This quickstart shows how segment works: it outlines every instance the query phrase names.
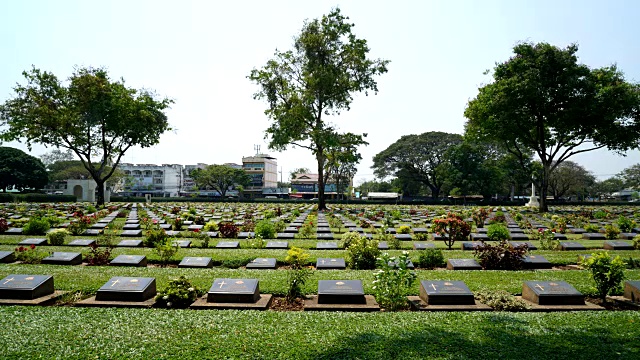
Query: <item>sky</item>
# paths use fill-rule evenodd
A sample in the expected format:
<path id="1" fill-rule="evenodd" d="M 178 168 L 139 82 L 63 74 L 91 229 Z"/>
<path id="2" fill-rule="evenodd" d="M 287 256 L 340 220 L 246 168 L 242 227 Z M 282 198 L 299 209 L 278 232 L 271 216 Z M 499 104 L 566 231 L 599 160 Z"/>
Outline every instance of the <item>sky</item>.
<path id="1" fill-rule="evenodd" d="M 268 104 L 252 97 L 260 89 L 246 78 L 252 69 L 261 67 L 272 57 L 275 50 L 290 50 L 306 19 L 318 18 L 337 7 L 355 24 L 353 31 L 357 37 L 366 39 L 370 48 L 369 57 L 390 60 L 389 71 L 377 78 L 379 94 L 356 95 L 350 110 L 331 120 L 340 130 L 367 134 L 368 146 L 359 148 L 363 158 L 354 182 L 373 180 L 372 158 L 404 135 L 436 131 L 462 134 L 466 120 L 463 115 L 467 102 L 476 96 L 478 87 L 492 80 L 484 72 L 507 60 L 517 42 L 546 42 L 562 47 L 577 42 L 579 61 L 593 68 L 617 64 L 629 81 L 640 82 L 640 49 L 638 45 L 640 1 L 593 1 L 589 0 L 447 1 L 321 1 L 166 1 L 162 0 L 50 1 L 0 1 L 0 103 L 12 97 L 15 83 L 25 83 L 21 73 L 32 66 L 49 71 L 64 80 L 71 75 L 75 66 L 106 67 L 112 79 L 123 78 L 129 87 L 151 89 L 176 101 L 167 113 L 173 131 L 162 134 L 159 144 L 151 148 L 131 148 L 121 162 L 152 164 L 241 163 L 242 157 L 255 154 L 255 146 L 276 157 L 285 182 L 291 170 L 301 167 L 317 169 L 314 158 L 308 150 L 290 148 L 282 152 L 270 151 L 263 134 L 270 122 L 264 113 Z M 624 157 L 602 150 L 571 157 L 601 179 L 607 178 L 640 161 L 640 151 L 631 151 Z M 36 145 L 30 152 L 24 144 L 12 142 L 2 145 L 17 147 L 37 157 L 51 149 Z"/>

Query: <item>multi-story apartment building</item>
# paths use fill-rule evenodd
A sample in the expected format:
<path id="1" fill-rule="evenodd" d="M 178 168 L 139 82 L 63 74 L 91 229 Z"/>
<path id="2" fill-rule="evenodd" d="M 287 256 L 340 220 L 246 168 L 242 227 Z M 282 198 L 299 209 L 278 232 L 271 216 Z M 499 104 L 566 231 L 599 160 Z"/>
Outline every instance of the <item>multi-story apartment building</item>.
<path id="1" fill-rule="evenodd" d="M 277 189 L 277 159 L 266 154 L 255 154 L 257 155 L 244 157 L 242 159 L 242 169 L 251 177 L 251 181 L 249 185 L 244 188 L 244 198 L 250 198 L 263 197 L 263 194 L 271 193 L 273 189 Z"/>
<path id="2" fill-rule="evenodd" d="M 179 196 L 183 183 L 183 166 L 179 164 L 164 164 L 160 165 L 150 164 L 138 164 L 122 163 L 118 165 L 124 174 L 123 195 L 140 196 L 147 194 L 158 197 L 175 197 Z"/>
<path id="3" fill-rule="evenodd" d="M 288 196 L 295 198 L 306 198 L 304 199 L 315 198 L 318 196 L 318 174 L 302 173 L 304 174 L 297 174 L 291 181 L 291 189 L 292 193 Z M 330 178 L 324 185 L 324 193 L 329 198 L 336 198 L 339 196 L 337 186 L 334 179 Z M 349 179 L 347 183 L 341 185 L 343 195 L 349 187 L 352 187 L 353 179 Z"/>

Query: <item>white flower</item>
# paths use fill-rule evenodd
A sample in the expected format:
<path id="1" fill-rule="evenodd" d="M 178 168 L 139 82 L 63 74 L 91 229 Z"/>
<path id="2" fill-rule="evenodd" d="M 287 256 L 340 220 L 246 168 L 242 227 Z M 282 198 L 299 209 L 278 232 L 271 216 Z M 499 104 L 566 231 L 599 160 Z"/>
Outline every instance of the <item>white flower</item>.
<path id="1" fill-rule="evenodd" d="M 170 296 L 166 295 L 163 297 L 163 301 L 164 299 L 165 301 L 169 299 L 169 297 Z"/>
<path id="2" fill-rule="evenodd" d="M 172 305 L 172 303 L 171 302 L 167 302 L 167 307 L 171 307 Z"/>
<path id="3" fill-rule="evenodd" d="M 192 287 L 188 288 L 189 293 L 190 292 L 193 292 L 195 289 Z"/>

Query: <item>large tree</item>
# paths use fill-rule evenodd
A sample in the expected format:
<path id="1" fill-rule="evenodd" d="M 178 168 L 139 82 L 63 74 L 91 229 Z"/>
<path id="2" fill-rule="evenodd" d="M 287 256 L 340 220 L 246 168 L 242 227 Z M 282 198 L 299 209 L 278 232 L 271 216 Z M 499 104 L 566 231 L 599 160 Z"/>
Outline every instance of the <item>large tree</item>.
<path id="1" fill-rule="evenodd" d="M 198 168 L 191 171 L 190 176 L 199 188 L 203 189 L 208 188 L 217 190 L 223 199 L 230 188 L 241 186 L 243 187 L 248 185 L 251 180 L 250 176 L 243 169 L 237 169 L 227 165 L 210 165 L 202 169 Z"/>
<path id="2" fill-rule="evenodd" d="M 461 135 L 441 132 L 427 132 L 419 135 L 406 135 L 402 137 L 386 149 L 374 156 L 372 167 L 377 177 L 383 178 L 391 175 L 406 176 L 410 180 L 422 183 L 430 189 L 433 198 L 438 198 L 442 187 L 445 183 L 446 179 L 445 169 L 447 160 L 446 156 L 447 152 L 451 147 L 462 143 L 463 139 Z"/>
<path id="3" fill-rule="evenodd" d="M 328 117 L 339 115 L 341 111 L 349 110 L 355 93 L 372 91 L 377 94 L 377 84 L 374 78 L 378 75 L 386 72 L 388 61 L 379 59 L 373 60 L 367 57 L 369 50 L 366 40 L 357 38 L 352 32 L 353 24 L 336 8 L 320 19 L 306 21 L 301 32 L 294 40 L 294 49 L 284 52 L 276 51 L 273 59 L 260 69 L 253 69 L 248 78 L 261 87 L 254 97 L 268 101 L 268 109 L 264 112 L 272 122 L 266 131 L 266 136 L 269 140 L 269 148 L 277 150 L 285 150 L 290 144 L 310 150 L 316 158 L 318 173 L 318 210 L 325 210 L 324 180 L 325 150 L 337 145 L 340 135 L 335 125 L 328 121 Z"/>
<path id="4" fill-rule="evenodd" d="M 499 143 L 515 155 L 520 156 L 531 150 L 539 157 L 543 168 L 540 184 L 540 211 L 547 211 L 546 197 L 552 172 L 567 159 L 577 154 L 602 148 L 607 148 L 622 154 L 626 150 L 638 147 L 640 136 L 640 85 L 626 81 L 623 74 L 614 66 L 593 69 L 579 63 L 576 54 L 578 45 L 571 45 L 564 49 L 545 43 L 521 43 L 514 47 L 514 56 L 505 62 L 496 64 L 493 73 L 493 82 L 481 87 L 476 98 L 469 101 L 465 114 L 468 119 L 465 130 L 472 136 Z"/>
<path id="5" fill-rule="evenodd" d="M 584 195 L 587 191 L 596 181 L 595 176 L 582 166 L 572 161 L 568 160 L 560 164 L 550 176 L 549 181 L 549 189 L 555 200 L 557 200 L 567 195 Z"/>
<path id="6" fill-rule="evenodd" d="M 48 182 L 48 178 L 46 170 L 42 162 L 37 158 L 27 154 L 21 150 L 9 147 L 0 147 L 0 188 L 5 192 L 9 189 L 23 190 L 28 188 L 39 189 L 43 188 Z"/>
<path id="7" fill-rule="evenodd" d="M 70 150 L 78 157 L 97 185 L 98 194 L 97 201 L 98 205 L 104 205 L 104 184 L 112 176 L 124 153 L 133 146 L 149 147 L 158 143 L 161 134 L 169 129 L 167 117 L 164 113 L 172 101 L 166 98 L 160 99 L 148 90 L 137 90 L 126 86 L 123 81 L 112 81 L 104 68 L 80 68 L 75 70 L 65 85 L 54 74 L 34 68 L 23 73 L 27 81 L 26 85 L 17 84 L 15 88 L 15 97 L 5 102 L 0 108 L 0 122 L 6 127 L 0 136 L 7 141 L 24 139 L 29 147 L 33 142 Z"/>
<path id="8" fill-rule="evenodd" d="M 635 190 L 640 190 L 640 162 L 627 168 L 622 171 L 618 176 L 624 180 L 624 186 L 628 188 L 637 189 Z"/>
<path id="9" fill-rule="evenodd" d="M 362 158 L 357 149 L 357 145 L 363 142 L 362 137 L 348 133 L 340 136 L 339 140 L 337 145 L 326 149 L 325 164 L 324 183 L 328 183 L 329 179 L 333 179 L 335 183 L 338 196 L 342 198 L 346 189 L 346 185 L 350 183 L 357 171 L 357 165 Z"/>

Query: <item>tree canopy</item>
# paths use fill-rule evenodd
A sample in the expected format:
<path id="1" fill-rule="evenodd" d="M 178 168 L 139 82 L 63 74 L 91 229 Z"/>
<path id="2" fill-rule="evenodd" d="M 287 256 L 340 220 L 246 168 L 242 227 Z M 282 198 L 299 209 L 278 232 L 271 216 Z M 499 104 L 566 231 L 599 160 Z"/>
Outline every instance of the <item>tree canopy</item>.
<path id="1" fill-rule="evenodd" d="M 627 168 L 622 171 L 618 176 L 622 178 L 624 182 L 624 187 L 640 190 L 640 162 Z"/>
<path id="2" fill-rule="evenodd" d="M 202 169 L 198 168 L 191 171 L 190 175 L 196 184 L 200 189 L 204 189 L 208 188 L 217 190 L 223 199 L 226 195 L 227 191 L 234 186 L 247 186 L 251 180 L 250 176 L 242 169 L 237 169 L 227 165 L 210 165 Z"/>
<path id="3" fill-rule="evenodd" d="M 349 110 L 355 93 L 372 91 L 377 94 L 376 76 L 387 72 L 387 60 L 372 60 L 367 57 L 369 50 L 366 40 L 358 38 L 352 32 L 353 26 L 337 7 L 322 18 L 306 21 L 300 34 L 295 37 L 293 50 L 283 52 L 275 50 L 274 58 L 261 68 L 252 70 L 249 79 L 259 85 L 261 89 L 253 97 L 267 101 L 268 109 L 264 112 L 272 122 L 266 131 L 270 149 L 282 151 L 292 144 L 310 150 L 316 158 L 318 173 L 318 210 L 325 210 L 324 181 L 325 151 L 339 143 L 340 135 L 336 126 L 326 118 L 339 115 L 341 111 Z M 361 135 L 351 134 L 363 138 L 366 134 Z"/>
<path id="4" fill-rule="evenodd" d="M 546 197 L 551 173 L 568 158 L 579 153 L 605 148 L 621 153 L 629 149 L 638 147 L 640 136 L 640 88 L 638 84 L 626 82 L 622 72 L 614 66 L 592 69 L 578 62 L 576 44 L 562 49 L 546 43 L 520 43 L 513 48 L 514 56 L 505 62 L 497 64 L 493 71 L 493 82 L 481 87 L 477 96 L 468 103 L 465 113 L 467 118 L 466 131 L 470 136 L 500 144 L 516 156 L 520 156 L 532 150 L 540 160 L 543 168 L 540 186 L 540 211 L 547 211 Z"/>
<path id="5" fill-rule="evenodd" d="M 173 101 L 166 98 L 160 99 L 149 90 L 137 90 L 126 86 L 124 81 L 113 81 L 109 78 L 106 70 L 99 68 L 77 68 L 64 85 L 54 74 L 34 68 L 23 73 L 27 85 L 16 84 L 15 97 L 6 101 L 0 108 L 0 122 L 5 128 L 0 135 L 6 141 L 24 139 L 29 147 L 34 143 L 70 150 L 78 157 L 97 185 L 99 206 L 104 204 L 104 182 L 111 177 L 125 152 L 133 146 L 149 147 L 158 143 L 161 134 L 169 129 L 167 117 L 164 112 Z"/>
<path id="6" fill-rule="evenodd" d="M 22 191 L 29 188 L 36 189 L 40 189 L 46 186 L 48 182 L 48 176 L 45 168 L 42 162 L 37 158 L 27 154 L 19 149 L 8 147 L 0 147 L 0 188 L 4 191 L 14 189 Z"/>
<path id="7" fill-rule="evenodd" d="M 591 188 L 596 181 L 595 176 L 582 166 L 572 161 L 568 160 L 560 164 L 550 176 L 549 181 L 549 188 L 553 197 L 557 200 L 562 197 L 574 195 L 585 195 L 590 187 Z"/>
<path id="8" fill-rule="evenodd" d="M 372 168 L 377 177 L 382 178 L 392 175 L 408 177 L 410 180 L 424 184 L 430 189 L 433 198 L 439 197 L 441 189 L 446 180 L 445 167 L 447 151 L 453 146 L 462 143 L 463 139 L 461 135 L 441 132 L 428 132 L 418 135 L 406 135 L 402 137 L 386 149 L 374 156 Z"/>

